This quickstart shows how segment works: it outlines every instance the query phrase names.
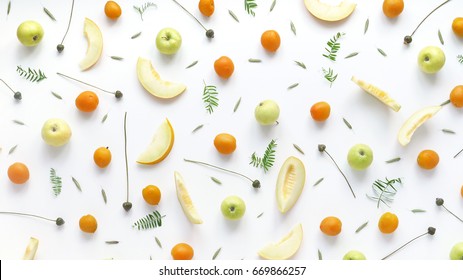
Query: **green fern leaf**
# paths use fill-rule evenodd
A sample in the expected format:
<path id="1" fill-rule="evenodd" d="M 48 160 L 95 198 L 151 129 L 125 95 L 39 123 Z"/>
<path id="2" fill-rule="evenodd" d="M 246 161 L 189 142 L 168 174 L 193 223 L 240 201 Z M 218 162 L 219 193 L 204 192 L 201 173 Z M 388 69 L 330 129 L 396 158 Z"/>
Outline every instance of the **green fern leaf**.
<path id="1" fill-rule="evenodd" d="M 162 218 L 166 217 L 165 216 L 161 216 L 161 214 L 156 210 L 135 222 L 135 223 L 131 226 L 135 228 L 135 227 L 139 230 L 143 230 L 155 228 L 162 226 Z"/>
<path id="2" fill-rule="evenodd" d="M 215 107 L 218 107 L 218 104 L 219 100 L 217 96 L 218 94 L 216 86 L 212 85 L 206 85 L 204 82 L 204 86 L 203 95 L 202 99 L 205 104 L 205 107 L 209 114 L 213 113 Z"/>
<path id="3" fill-rule="evenodd" d="M 44 72 L 40 70 L 37 73 L 37 70 L 29 68 L 28 69 L 28 70 L 23 69 L 21 66 L 17 66 L 17 71 L 21 77 L 23 77 L 32 82 L 39 82 L 47 78 Z"/>
<path id="4" fill-rule="evenodd" d="M 57 177 L 56 170 L 53 168 L 51 168 L 50 171 L 50 180 L 52 184 L 52 189 L 55 196 L 57 196 L 61 193 L 62 185 L 62 178 L 58 176 Z"/>
<path id="5" fill-rule="evenodd" d="M 255 0 L 244 0 L 244 4 L 246 12 L 249 14 L 253 16 L 255 16 L 255 14 L 254 10 L 257 6 L 257 3 L 256 5 Z"/>
<path id="6" fill-rule="evenodd" d="M 251 155 L 251 160 L 250 164 L 257 168 L 261 168 L 265 171 L 263 172 L 268 172 L 269 170 L 273 165 L 275 161 L 275 152 L 276 154 L 275 148 L 277 147 L 276 140 L 273 139 L 268 145 L 264 153 L 263 157 L 261 157 L 257 156 L 255 152 Z"/>
<path id="7" fill-rule="evenodd" d="M 330 82 L 330 88 L 336 79 L 338 75 L 339 74 L 334 74 L 334 73 L 333 69 L 329 68 L 327 71 L 325 68 L 322 68 L 322 69 L 324 76 L 325 79 Z"/>
<path id="8" fill-rule="evenodd" d="M 463 64 L 463 55 L 458 55 L 457 58 L 459 63 L 462 64 Z"/>
<path id="9" fill-rule="evenodd" d="M 328 48 L 325 47 L 325 49 L 327 53 L 325 54 L 323 54 L 323 56 L 333 61 L 336 61 L 337 53 L 340 49 L 341 46 L 339 42 L 337 41 L 346 33 L 341 33 L 339 32 L 328 41 L 327 44 Z"/>

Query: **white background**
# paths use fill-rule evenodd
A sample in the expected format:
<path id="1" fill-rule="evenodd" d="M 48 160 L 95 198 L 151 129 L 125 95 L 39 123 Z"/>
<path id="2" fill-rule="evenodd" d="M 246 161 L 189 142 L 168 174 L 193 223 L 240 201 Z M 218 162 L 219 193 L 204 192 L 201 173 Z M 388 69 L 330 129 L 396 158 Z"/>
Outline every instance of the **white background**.
<path id="1" fill-rule="evenodd" d="M 297 223 L 302 223 L 304 230 L 303 245 L 293 259 L 317 259 L 317 250 L 321 251 L 324 259 L 338 260 L 350 249 L 360 250 L 370 259 L 380 259 L 410 239 L 425 232 L 428 226 L 437 227 L 436 235 L 421 238 L 392 257 L 396 259 L 426 259 L 447 260 L 452 245 L 463 240 L 463 224 L 434 204 L 436 196 L 444 198 L 447 207 L 463 217 L 461 158 L 452 158 L 462 147 L 462 111 L 449 104 L 417 131 L 408 147 L 401 147 L 396 139 L 398 128 L 413 112 L 425 106 L 440 104 L 447 99 L 452 88 L 461 83 L 463 67 L 455 57 L 462 52 L 462 41 L 452 33 L 451 24 L 455 17 L 462 16 L 463 1 L 452 1 L 432 15 L 415 34 L 411 46 L 402 45 L 403 37 L 411 32 L 426 14 L 443 1 L 405 0 L 405 10 L 396 20 L 386 19 L 381 10 L 382 1 L 359 0 L 356 10 L 347 20 L 336 23 L 326 23 L 316 20 L 306 9 L 302 1 L 278 1 L 273 11 L 269 12 L 271 0 L 259 0 L 255 18 L 245 12 L 242 1 L 216 0 L 216 11 L 211 18 L 203 18 L 197 8 L 197 1 L 180 1 L 209 28 L 215 29 L 215 39 L 208 40 L 200 26 L 171 0 L 156 1 L 157 7 L 147 10 L 142 21 L 132 6 L 141 6 L 145 1 L 118 1 L 123 11 L 121 18 L 115 22 L 108 20 L 103 11 L 105 1 L 76 0 L 72 22 L 63 53 L 57 54 L 56 47 L 65 32 L 71 1 L 16 1 L 12 3 L 10 16 L 6 17 L 7 1 L 0 2 L 0 28 L 1 78 L 23 93 L 23 100 L 15 102 L 7 88 L 2 86 L 0 98 L 0 182 L 0 211 L 22 211 L 52 218 L 63 217 L 67 223 L 62 227 L 34 218 L 0 215 L 0 259 L 20 259 L 31 235 L 41 240 L 36 259 L 170 259 L 170 249 L 178 242 L 188 242 L 195 250 L 195 259 L 210 259 L 218 248 L 222 247 L 219 260 L 259 259 L 256 252 L 269 242 L 277 241 Z M 275 184 L 280 166 L 291 155 L 303 160 L 307 173 L 306 186 L 296 206 L 284 216 L 278 212 L 275 200 Z M 157 99 L 144 90 L 137 80 L 135 66 L 138 56 L 149 58 L 164 79 L 186 83 L 187 91 L 169 102 Z M 172 152 L 162 163 L 152 166 L 143 166 L 134 162 L 166 116 L 172 122 L 176 137 Z M 74 100 L 79 93 L 92 88 L 58 77 L 55 72 L 61 72 L 109 90 L 121 90 L 125 95 L 119 102 L 112 96 L 99 91 L 100 105 L 94 113 L 84 114 L 75 109 Z M 100 61 L 90 70 L 82 73 L 77 66 L 85 54 L 87 41 L 83 35 L 83 23 L 86 16 L 99 25 L 104 37 L 104 50 Z M 43 122 L 52 116 L 68 120 L 73 132 L 71 143 L 59 149 L 47 147 L 39 135 Z M 442 33 L 447 62 L 437 75 L 427 75 L 418 70 L 417 53 L 427 45 L 439 45 L 438 30 Z M 195 204 L 204 221 L 203 225 L 192 225 L 184 215 L 176 197 L 173 176 L 175 169 L 182 174 Z M 403 183 L 390 207 L 379 207 L 364 194 L 372 194 L 371 183 L 383 178 L 402 178 Z M 16 39 L 16 27 L 27 18 L 39 21 L 45 30 L 44 40 L 36 48 L 25 48 Z M 164 27 L 173 27 L 183 35 L 183 44 L 178 54 L 168 57 L 160 54 L 155 47 L 156 33 Z M 365 172 L 352 171 L 345 160 L 349 148 L 357 143 L 367 143 L 374 150 L 374 162 Z M 352 74 L 385 90 L 403 106 L 397 114 L 362 91 L 350 79 Z M 253 117 L 254 107 L 264 99 L 275 99 L 280 105 L 281 113 L 278 126 L 260 127 Z M 253 152 L 262 153 L 271 139 L 278 139 L 277 158 L 274 166 L 268 174 L 247 164 Z M 246 200 L 247 210 L 245 217 L 237 222 L 224 220 L 220 211 L 221 200 L 232 193 Z M 183 158 L 202 160 L 241 172 L 262 182 L 262 188 L 256 191 L 242 178 L 185 162 Z M 127 111 L 131 211 L 126 213 L 121 206 L 125 199 L 125 175 L 123 129 L 123 113 Z M 236 136 L 238 148 L 232 156 L 220 156 L 212 144 L 215 134 L 226 132 Z M 30 166 L 31 178 L 26 185 L 12 185 L 6 175 L 8 166 L 18 160 Z M 143 231 L 132 229 L 133 222 L 156 209 L 166 215 L 160 228 Z M 207 113 L 202 102 L 203 81 L 218 87 L 220 104 L 211 116 Z M 398 231 L 390 235 L 382 235 L 376 226 L 380 215 L 387 210 L 396 213 L 400 219 Z M 430 171 L 421 170 L 416 163 L 417 154 L 425 148 L 438 151 L 441 159 L 437 169 Z M 269 28 L 280 32 L 282 43 L 276 54 L 267 54 L 260 45 L 260 35 Z M 214 73 L 213 62 L 222 55 L 230 56 L 235 64 L 235 74 L 224 82 Z M 314 123 L 309 114 L 310 105 L 321 100 L 329 101 L 332 109 L 330 118 L 323 124 Z M 323 236 L 318 225 L 325 216 L 338 216 L 343 222 L 342 233 L 336 237 Z M 332 62 L 322 56 L 327 41 L 338 32 L 344 32 L 337 62 Z M 27 82 L 15 72 L 17 64 L 45 71 L 48 78 L 40 83 Z M 109 146 L 113 154 L 111 165 L 105 170 L 98 169 L 92 160 L 93 151 L 100 146 Z M 140 191 L 148 184 L 158 185 L 162 192 L 161 204 L 155 208 L 144 203 Z M 323 142 L 349 179 L 358 197 L 353 198 L 344 180 L 328 157 L 318 152 L 317 146 Z M 98 231 L 92 235 L 82 233 L 78 225 L 79 217 L 90 213 L 98 219 Z M 55 198 L 49 180 L 49 169 L 54 167 L 63 180 L 62 194 Z M 332 67 L 339 75 L 332 87 L 323 77 L 322 68 Z M 51 21 L 43 11 L 44 5 L 56 16 L 57 22 Z M 80 183 L 84 192 L 79 192 L 71 181 L 73 175 Z M 399 156 L 403 159 L 397 163 L 387 165 L 384 161 Z M 370 224 L 357 235 L 354 231 L 367 220 Z M 342 120 L 344 116 L 352 125 L 354 130 L 348 130 Z M 294 60 L 305 62 L 307 71 L 295 65 Z M 296 143 L 306 152 L 303 156 L 292 147 Z M 221 187 L 210 180 L 211 175 L 223 181 Z M 107 192 L 108 204 L 103 203 L 101 187 Z M 232 108 L 241 96 L 242 102 L 235 114 Z M 261 64 L 248 63 L 249 58 L 263 59 Z M 455 135 L 441 133 L 442 128 L 455 130 Z M 229 8 L 239 17 L 239 24 L 228 13 Z M 119 245 L 106 245 L 105 240 L 119 240 Z M 311 187 L 320 176 L 326 179 L 316 187 Z M 427 213 L 413 214 L 410 209 L 425 209 Z M 358 56 L 348 59 L 343 58 L 353 52 L 359 52 Z M 199 64 L 189 69 L 184 68 L 197 59 Z M 201 123 L 204 127 L 192 135 L 192 130 Z M 364 23 L 370 21 L 368 32 L 364 36 Z M 15 152 L 8 156 L 8 149 L 18 144 Z M 162 242 L 162 250 L 155 244 L 155 236 Z M 112 55 L 124 57 L 123 61 L 111 60 Z M 296 27 L 297 36 L 290 29 L 291 20 Z M 26 126 L 15 125 L 12 120 L 21 120 Z M 61 95 L 63 100 L 53 97 L 51 90 Z M 142 35 L 132 41 L 131 36 L 141 31 Z M 286 90 L 293 83 L 300 83 L 297 88 Z M 376 48 L 385 50 L 387 57 L 381 55 Z M 101 118 L 108 113 L 108 119 L 102 125 Z"/>

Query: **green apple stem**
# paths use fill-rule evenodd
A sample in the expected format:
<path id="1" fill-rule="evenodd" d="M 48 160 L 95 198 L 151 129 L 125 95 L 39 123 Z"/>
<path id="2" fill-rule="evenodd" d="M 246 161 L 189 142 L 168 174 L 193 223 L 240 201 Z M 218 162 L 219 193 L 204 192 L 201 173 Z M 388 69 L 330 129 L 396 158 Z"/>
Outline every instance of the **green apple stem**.
<path id="1" fill-rule="evenodd" d="M 123 95 L 121 91 L 118 90 L 114 92 L 102 89 L 103 88 L 98 87 L 88 83 L 82 81 L 71 77 L 67 75 L 57 72 L 57 75 L 73 80 L 78 82 L 84 84 L 102 91 L 107 93 L 115 95 L 116 98 L 118 99 L 122 98 Z"/>
<path id="2" fill-rule="evenodd" d="M 253 180 L 247 176 L 237 172 L 223 168 L 217 166 L 204 162 L 193 160 L 188 159 L 184 159 L 184 161 L 197 164 L 208 166 L 214 168 L 227 172 L 243 177 L 247 179 L 252 182 L 252 186 L 255 188 L 260 188 L 260 181 L 258 180 Z"/>
<path id="3" fill-rule="evenodd" d="M 348 185 L 354 198 L 356 198 L 356 196 L 351 185 L 350 184 L 347 178 L 340 168 L 339 167 L 334 159 L 326 150 L 326 146 L 322 144 L 318 145 L 318 150 L 327 154 L 331 159 L 341 174 L 344 178 Z"/>
<path id="4" fill-rule="evenodd" d="M 428 227 L 428 231 L 412 239 L 389 254 L 381 259 L 382 260 L 384 260 L 388 258 L 398 251 L 400 250 L 417 239 L 418 239 L 424 236 L 429 234 L 430 235 L 434 235 L 436 230 L 434 227 Z"/>
<path id="5" fill-rule="evenodd" d="M 175 0 L 171 0 L 174 2 L 190 15 L 195 19 L 206 32 L 206 37 L 212 39 L 210 38 L 214 38 L 214 31 L 211 29 L 207 29 L 194 15 L 185 8 L 178 2 Z"/>
<path id="6" fill-rule="evenodd" d="M 129 202 L 129 178 L 128 165 L 127 146 L 127 131 L 126 126 L 127 112 L 125 112 L 124 117 L 124 146 L 125 160 L 126 180 L 126 202 L 123 203 L 123 208 L 127 211 L 128 211 L 132 208 L 132 204 L 133 203 Z"/>
<path id="7" fill-rule="evenodd" d="M 418 25 L 412 33 L 411 35 L 408 35 L 404 37 L 404 44 L 407 45 L 411 43 L 412 41 L 412 37 L 420 26 L 421 26 L 428 17 L 441 7 L 451 1 L 452 0 L 446 0 L 446 1 L 442 3 L 430 12 Z"/>
<path id="8" fill-rule="evenodd" d="M 68 33 L 72 19 L 74 6 L 74 0 L 72 0 L 72 3 L 70 15 L 68 25 L 64 36 L 60 44 L 57 45 L 57 49 L 60 54 L 64 49 L 64 47 L 63 43 Z"/>
<path id="9" fill-rule="evenodd" d="M 16 92 L 2 79 L 0 79 L 0 81 L 4 84 L 12 91 L 14 95 L 14 99 L 19 100 L 23 99 L 22 98 L 22 96 L 20 92 L 18 92 L 20 91 Z"/>
<path id="10" fill-rule="evenodd" d="M 46 220 L 49 221 L 55 222 L 56 225 L 60 226 L 64 224 L 65 223 L 63 219 L 59 217 L 56 219 L 45 218 L 45 217 L 37 215 L 25 213 L 13 212 L 5 211 L 1 211 L 0 214 L 4 214 L 17 215 L 33 217 Z"/>
<path id="11" fill-rule="evenodd" d="M 460 221 L 463 222 L 463 220 L 447 208 L 444 205 L 444 200 L 441 198 L 436 198 L 436 204 L 437 206 L 441 206 L 448 212 Z"/>

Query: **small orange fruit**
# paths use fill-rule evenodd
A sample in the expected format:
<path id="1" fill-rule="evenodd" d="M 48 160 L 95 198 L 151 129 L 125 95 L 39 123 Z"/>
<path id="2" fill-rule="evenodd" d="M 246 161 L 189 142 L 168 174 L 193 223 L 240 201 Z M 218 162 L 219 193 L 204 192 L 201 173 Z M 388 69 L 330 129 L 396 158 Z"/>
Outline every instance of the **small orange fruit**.
<path id="1" fill-rule="evenodd" d="M 276 52 L 280 46 L 281 42 L 281 40 L 280 36 L 278 32 L 274 30 L 268 30 L 264 32 L 263 32 L 261 36 L 261 44 L 265 50 L 269 51 L 270 52 Z"/>
<path id="2" fill-rule="evenodd" d="M 153 205 L 158 205 L 161 199 L 161 193 L 160 189 L 156 186 L 152 185 L 149 185 L 142 189 L 142 195 L 144 199 L 148 204 Z"/>
<path id="3" fill-rule="evenodd" d="M 214 145 L 218 152 L 222 154 L 230 154 L 234 152 L 236 148 L 236 140 L 234 136 L 230 134 L 226 133 L 220 133 L 215 137 L 214 141 Z"/>
<path id="4" fill-rule="evenodd" d="M 117 3 L 113 1 L 107 1 L 104 8 L 104 11 L 107 17 L 113 20 L 115 20 L 119 18 L 121 16 L 122 12 L 121 8 L 118 3 Z"/>
<path id="5" fill-rule="evenodd" d="M 17 184 L 23 184 L 29 180 L 30 173 L 28 167 L 24 164 L 20 162 L 16 162 L 9 166 L 7 173 L 9 178 L 12 183 Z"/>
<path id="6" fill-rule="evenodd" d="M 434 168 L 438 165 L 439 161 L 439 156 L 435 151 L 431 150 L 424 150 L 419 153 L 419 154 L 417 158 L 417 162 L 418 164 L 421 168 L 429 170 Z"/>
<path id="7" fill-rule="evenodd" d="M 94 152 L 93 158 L 95 163 L 98 167 L 103 168 L 107 167 L 110 163 L 111 162 L 112 156 L 111 152 L 108 147 L 98 147 Z"/>
<path id="8" fill-rule="evenodd" d="M 217 59 L 214 63 L 214 69 L 218 76 L 224 79 L 227 79 L 233 74 L 234 70 L 234 64 L 232 60 L 229 57 L 225 56 L 221 56 L 221 57 Z"/>
<path id="9" fill-rule="evenodd" d="M 97 107 L 99 103 L 99 99 L 97 95 L 94 92 L 90 91 L 85 91 L 78 95 L 78 96 L 75 101 L 75 104 L 78 109 L 83 112 L 90 112 L 94 111 Z"/>
<path id="10" fill-rule="evenodd" d="M 171 254 L 173 259 L 176 260 L 190 260 L 192 259 L 194 255 L 194 251 L 192 247 L 189 245 L 185 243 L 177 243 L 171 250 Z"/>
<path id="11" fill-rule="evenodd" d="M 398 227 L 399 221 L 398 216 L 390 212 L 386 212 L 381 216 L 378 223 L 378 227 L 381 232 L 387 234 L 393 233 Z"/>
<path id="12" fill-rule="evenodd" d="M 451 102 L 455 107 L 459 108 L 463 107 L 463 85 L 457 85 L 457 86 L 453 88 L 450 94 L 449 98 Z"/>
<path id="13" fill-rule="evenodd" d="M 463 198 L 463 185 L 460 190 L 460 193 Z"/>
<path id="14" fill-rule="evenodd" d="M 214 4 L 214 0 L 200 0 L 198 4 L 199 11 L 205 16 L 210 17 L 214 12 L 215 8 Z"/>
<path id="15" fill-rule="evenodd" d="M 454 19 L 452 23 L 452 29 L 455 35 L 457 35 L 459 37 L 463 37 L 463 17 L 458 17 Z"/>
<path id="16" fill-rule="evenodd" d="M 93 216 L 89 214 L 88 215 L 82 216 L 79 221 L 79 226 L 82 231 L 88 233 L 94 233 L 97 229 L 97 221 L 94 216 Z"/>
<path id="17" fill-rule="evenodd" d="M 335 236 L 339 234 L 341 232 L 342 228 L 342 223 L 340 219 L 336 217 L 332 216 L 328 216 L 321 221 L 320 226 L 320 230 L 325 234 L 329 236 Z"/>
<path id="18" fill-rule="evenodd" d="M 310 113 L 312 117 L 315 121 L 323 121 L 327 120 L 330 115 L 330 105 L 326 102 L 322 101 L 314 104 L 312 106 L 310 110 Z"/>
<path id="19" fill-rule="evenodd" d="M 397 17 L 401 14 L 404 9 L 404 1 L 402 0 L 384 0 L 382 8 L 383 10 L 384 15 L 389 18 L 393 18 Z"/>

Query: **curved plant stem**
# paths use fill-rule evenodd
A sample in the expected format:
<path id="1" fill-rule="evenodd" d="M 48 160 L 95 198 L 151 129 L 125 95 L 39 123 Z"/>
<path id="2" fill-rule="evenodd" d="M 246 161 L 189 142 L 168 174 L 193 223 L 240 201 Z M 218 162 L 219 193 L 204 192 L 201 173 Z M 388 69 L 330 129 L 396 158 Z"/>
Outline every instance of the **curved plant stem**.
<path id="1" fill-rule="evenodd" d="M 463 222 L 463 220 L 451 211 L 446 207 L 444 206 L 446 205 L 442 205 L 443 208 L 456 218 L 460 221 Z"/>
<path id="2" fill-rule="evenodd" d="M 54 222 L 59 226 L 63 224 L 64 224 L 64 220 L 62 218 L 52 219 L 37 215 L 26 213 L 15 212 L 5 211 L 1 211 L 0 214 L 7 214 L 16 215 L 33 217 L 49 221 Z"/>
<path id="3" fill-rule="evenodd" d="M 68 25 L 64 36 L 60 44 L 57 45 L 57 49 L 60 54 L 64 49 L 64 47 L 63 43 L 68 33 L 72 19 L 74 6 L 74 0 L 72 0 L 72 3 L 70 15 Z"/>
<path id="4" fill-rule="evenodd" d="M 206 36 L 209 38 L 213 38 L 214 36 L 214 31 L 211 29 L 207 29 L 196 17 L 178 2 L 175 0 L 171 0 L 174 2 L 179 6 L 186 12 L 195 19 L 198 23 L 206 32 Z"/>
<path id="5" fill-rule="evenodd" d="M 73 80 L 86 85 L 97 89 L 107 93 L 115 95 L 115 97 L 119 99 L 120 98 L 123 96 L 122 92 L 118 90 L 114 92 L 106 90 L 88 83 L 82 81 L 69 76 L 61 73 L 59 72 L 57 72 L 57 75 Z"/>
<path id="6" fill-rule="evenodd" d="M 227 169 L 220 167 L 204 162 L 193 160 L 188 159 L 184 159 L 184 161 L 192 163 L 199 164 L 214 168 L 227 172 L 243 177 L 252 182 L 254 188 L 259 188 L 260 186 L 260 182 L 257 180 L 253 180 L 249 177 L 240 173 Z"/>
<path id="7" fill-rule="evenodd" d="M 424 236 L 429 234 L 430 235 L 434 235 L 436 230 L 435 228 L 431 227 L 429 227 L 427 232 L 420 235 L 412 239 L 395 250 L 386 256 L 381 259 L 382 260 L 384 260 L 391 256 L 395 253 L 403 248 L 417 239 L 418 239 Z"/>
<path id="8" fill-rule="evenodd" d="M 128 164 L 127 145 L 127 131 L 126 126 L 127 112 L 125 112 L 124 117 L 124 152 L 125 160 L 126 180 L 126 202 L 123 203 L 123 208 L 127 211 L 129 211 L 131 209 L 132 205 L 133 204 L 129 202 L 129 179 Z"/>
<path id="9" fill-rule="evenodd" d="M 337 168 L 338 170 L 344 178 L 349 187 L 352 194 L 353 194 L 354 198 L 356 198 L 356 196 L 351 185 L 350 184 L 347 178 L 340 168 L 337 164 L 333 157 L 326 151 L 326 146 L 324 145 L 319 145 L 319 151 L 321 152 L 325 152 L 331 159 Z"/>
<path id="10" fill-rule="evenodd" d="M 0 79 L 0 81 L 12 91 L 14 95 L 14 99 L 19 100 L 23 99 L 22 98 L 22 96 L 20 92 L 16 92 L 2 79 Z"/>

